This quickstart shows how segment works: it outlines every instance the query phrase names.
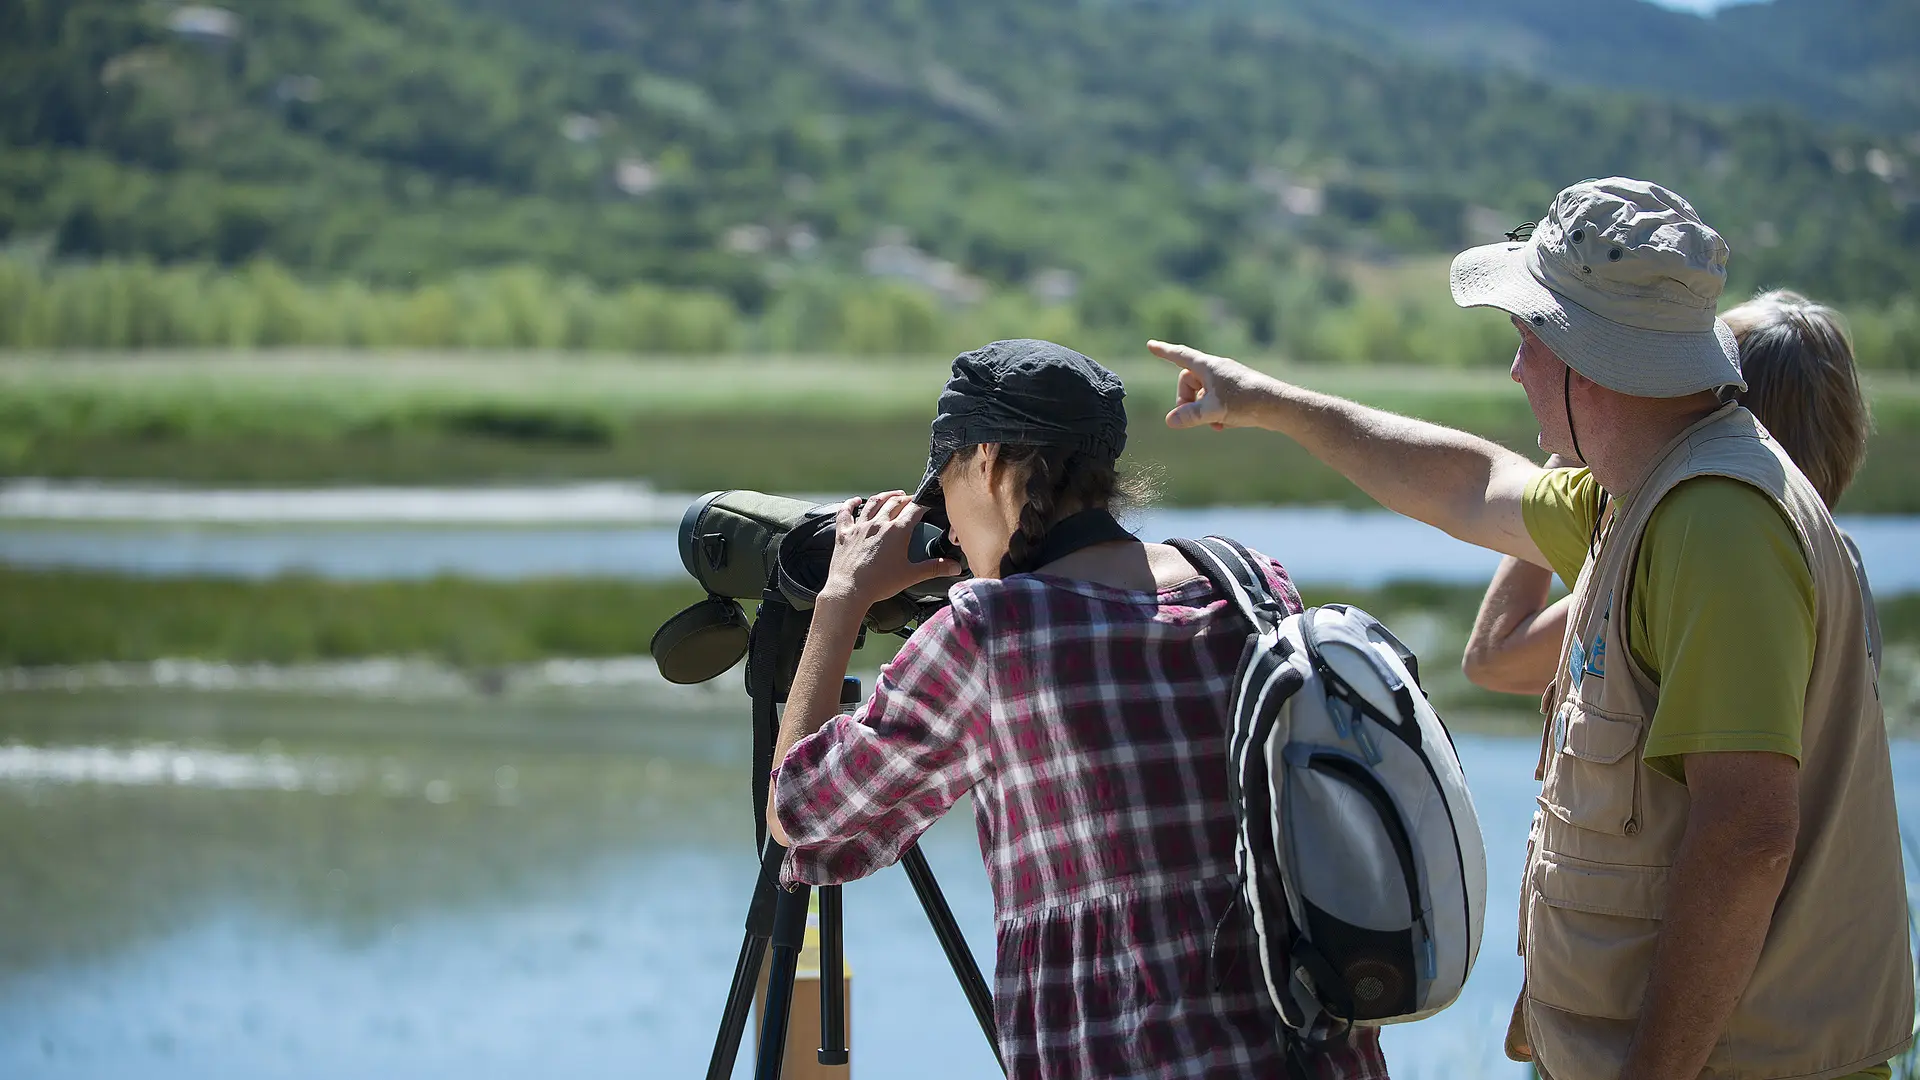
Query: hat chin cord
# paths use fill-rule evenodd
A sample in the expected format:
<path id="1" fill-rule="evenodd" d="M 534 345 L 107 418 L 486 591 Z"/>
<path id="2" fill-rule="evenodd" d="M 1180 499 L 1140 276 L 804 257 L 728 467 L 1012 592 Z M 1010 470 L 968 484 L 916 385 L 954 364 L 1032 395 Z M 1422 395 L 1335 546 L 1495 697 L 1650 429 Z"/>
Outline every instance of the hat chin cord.
<path id="1" fill-rule="evenodd" d="M 1582 464 L 1588 464 L 1585 459 L 1580 449 L 1571 409 L 1570 393 L 1571 367 L 1567 366 L 1564 371 L 1563 386 L 1563 404 L 1575 459 Z"/>
<path id="2" fill-rule="evenodd" d="M 1570 386 L 1572 369 L 1569 365 L 1565 370 L 1563 381 L 1563 405 L 1575 459 L 1584 465 L 1588 465 L 1580 449 L 1571 410 Z M 1590 533 L 1588 549 L 1590 556 L 1597 554 L 1603 538 L 1603 523 L 1607 518 L 1607 512 L 1610 502 L 1610 494 L 1603 489 L 1600 495 L 1598 507 Z"/>

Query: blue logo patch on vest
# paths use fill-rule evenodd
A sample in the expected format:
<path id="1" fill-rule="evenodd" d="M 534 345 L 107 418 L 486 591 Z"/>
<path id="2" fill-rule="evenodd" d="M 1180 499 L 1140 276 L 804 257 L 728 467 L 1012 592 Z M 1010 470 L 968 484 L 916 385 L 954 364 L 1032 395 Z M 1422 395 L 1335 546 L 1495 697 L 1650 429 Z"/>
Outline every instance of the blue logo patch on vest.
<path id="1" fill-rule="evenodd" d="M 1573 690 L 1579 690 L 1586 675 L 1605 678 L 1606 648 L 1605 634 L 1611 617 L 1613 597 L 1610 591 L 1603 614 L 1600 627 L 1588 645 L 1575 638 L 1567 660 L 1567 671 Z"/>
<path id="2" fill-rule="evenodd" d="M 1606 650 L 1606 634 L 1611 618 L 1614 596 L 1610 590 L 1604 609 L 1600 626 L 1587 650 L 1586 672 L 1597 677 L 1605 678 Z"/>

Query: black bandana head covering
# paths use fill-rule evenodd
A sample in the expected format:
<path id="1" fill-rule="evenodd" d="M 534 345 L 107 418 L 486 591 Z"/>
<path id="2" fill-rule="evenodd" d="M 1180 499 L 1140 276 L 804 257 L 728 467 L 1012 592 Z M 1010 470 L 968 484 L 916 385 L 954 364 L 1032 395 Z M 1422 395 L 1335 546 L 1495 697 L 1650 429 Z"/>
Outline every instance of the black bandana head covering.
<path id="1" fill-rule="evenodd" d="M 933 423 L 928 467 L 913 500 L 934 509 L 945 509 L 939 476 L 959 448 L 980 444 L 1027 445 L 1067 447 L 1114 462 L 1127 443 L 1124 389 L 1118 376 L 1092 359 L 1056 343 L 1033 339 L 1015 339 L 995 342 L 956 357 Z"/>

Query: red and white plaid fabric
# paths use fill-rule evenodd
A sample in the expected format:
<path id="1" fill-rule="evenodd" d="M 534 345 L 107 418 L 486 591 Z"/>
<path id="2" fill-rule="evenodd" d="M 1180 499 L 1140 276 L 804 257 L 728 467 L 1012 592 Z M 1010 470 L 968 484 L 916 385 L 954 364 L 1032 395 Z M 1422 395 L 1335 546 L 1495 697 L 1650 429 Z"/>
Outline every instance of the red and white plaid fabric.
<path id="1" fill-rule="evenodd" d="M 882 672 L 871 699 L 797 744 L 775 772 L 776 812 L 792 843 L 782 880 L 838 884 L 888 867 L 963 795 L 972 791 L 981 846 L 996 901 L 995 1005 L 1002 1056 L 1016 1078 L 1215 1078 L 1284 1075 L 1276 1015 L 1264 998 L 1253 934 L 1242 910 L 1230 917 L 1235 823 L 1228 796 L 1228 700 L 1248 629 L 1204 578 L 1153 595 L 1041 574 L 956 585 L 949 607 L 927 621 Z M 1388 1077 L 1375 1029 L 1364 1029 L 1315 1060 L 1323 1080 L 1372 1080 Z M 1269 560 L 1270 575 L 1293 611 L 1301 604 L 1283 568 Z"/>

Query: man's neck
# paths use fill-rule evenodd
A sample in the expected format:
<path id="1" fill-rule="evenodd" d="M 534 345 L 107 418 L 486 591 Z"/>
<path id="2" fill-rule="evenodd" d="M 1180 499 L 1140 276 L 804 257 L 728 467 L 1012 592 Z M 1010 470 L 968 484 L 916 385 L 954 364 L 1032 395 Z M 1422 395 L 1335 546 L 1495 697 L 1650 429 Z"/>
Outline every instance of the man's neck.
<path id="1" fill-rule="evenodd" d="M 1671 441 L 1681 433 L 1719 408 L 1721 404 L 1712 394 L 1701 394 L 1682 399 L 1642 399 L 1620 395 L 1610 411 L 1612 422 L 1593 432 L 1593 445 L 1582 447 L 1587 453 L 1587 463 L 1602 488 L 1617 497 L 1633 493 Z"/>

